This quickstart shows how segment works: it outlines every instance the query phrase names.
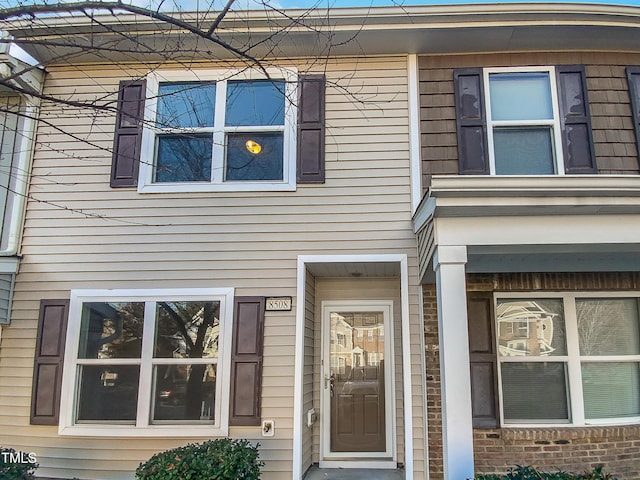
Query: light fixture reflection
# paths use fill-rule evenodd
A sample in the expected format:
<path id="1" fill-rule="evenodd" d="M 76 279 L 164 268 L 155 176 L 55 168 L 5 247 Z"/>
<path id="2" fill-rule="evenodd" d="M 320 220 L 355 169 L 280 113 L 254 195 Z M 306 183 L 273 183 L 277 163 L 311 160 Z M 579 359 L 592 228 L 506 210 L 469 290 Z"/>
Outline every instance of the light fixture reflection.
<path id="1" fill-rule="evenodd" d="M 245 146 L 248 151 L 253 154 L 256 155 L 260 153 L 262 149 L 262 146 L 257 142 L 253 140 L 250 139 L 245 142 Z"/>

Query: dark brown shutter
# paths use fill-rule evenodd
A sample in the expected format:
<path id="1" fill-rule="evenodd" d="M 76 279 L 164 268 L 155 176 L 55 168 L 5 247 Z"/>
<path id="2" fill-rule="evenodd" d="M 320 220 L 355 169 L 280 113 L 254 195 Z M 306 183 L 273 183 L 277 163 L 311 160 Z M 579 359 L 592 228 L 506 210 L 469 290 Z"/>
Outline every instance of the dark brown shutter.
<path id="1" fill-rule="evenodd" d="M 42 300 L 40 306 L 33 377 L 30 424 L 51 425 L 57 425 L 59 416 L 60 394 L 61 386 L 69 300 Z"/>
<path id="2" fill-rule="evenodd" d="M 482 175 L 489 174 L 489 167 L 487 143 L 485 102 L 482 69 L 477 67 L 470 69 L 458 69 L 454 71 L 454 84 L 459 170 L 459 174 L 465 175 Z"/>
<path id="3" fill-rule="evenodd" d="M 494 428 L 498 426 L 497 373 L 493 311 L 493 302 L 491 292 L 470 292 L 467 299 L 468 307 L 469 344 L 470 362 L 472 406 L 473 428 Z"/>
<path id="4" fill-rule="evenodd" d="M 556 72 L 559 102 L 565 172 L 569 174 L 589 174 L 596 173 L 596 167 L 590 117 L 584 66 L 580 65 L 556 66 Z"/>
<path id="5" fill-rule="evenodd" d="M 297 183 L 324 183 L 325 179 L 325 75 L 304 75 L 299 78 L 298 89 L 298 118 L 297 141 Z"/>
<path id="6" fill-rule="evenodd" d="M 146 94 L 145 81 L 120 81 L 118 100 L 118 110 L 115 128 L 110 187 L 129 187 L 137 185 L 140 155 L 145 94 Z"/>
<path id="7" fill-rule="evenodd" d="M 633 122 L 636 136 L 638 155 L 638 160 L 640 164 L 640 67 L 636 66 L 631 67 L 627 67 L 626 71 L 628 82 L 629 92 Z"/>
<path id="8" fill-rule="evenodd" d="M 263 338 L 265 303 L 264 297 L 236 297 L 234 307 L 231 371 L 231 392 L 229 425 L 236 426 L 255 426 L 261 424 L 261 395 L 263 352 Z"/>

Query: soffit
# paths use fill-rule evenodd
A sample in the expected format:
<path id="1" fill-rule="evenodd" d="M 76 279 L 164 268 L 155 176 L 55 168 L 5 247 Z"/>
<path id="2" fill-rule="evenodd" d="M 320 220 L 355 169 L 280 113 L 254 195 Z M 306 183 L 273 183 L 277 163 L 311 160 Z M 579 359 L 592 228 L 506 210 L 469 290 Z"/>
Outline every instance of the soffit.
<path id="1" fill-rule="evenodd" d="M 365 278 L 400 277 L 400 266 L 398 262 L 319 262 L 315 263 L 311 262 L 306 264 L 308 269 L 315 277 L 336 278 L 342 277 L 351 278 Z"/>
<path id="2" fill-rule="evenodd" d="M 242 49 L 250 46 L 249 53 L 255 57 L 274 56 L 273 49 L 277 44 L 278 57 L 326 56 L 329 37 L 333 45 L 330 55 L 425 54 L 440 54 L 542 50 L 597 50 L 640 51 L 640 8 L 630 7 L 569 4 L 521 4 L 359 8 L 304 11 L 291 9 L 286 17 L 270 12 L 240 12 L 229 14 L 218 30 L 219 39 Z M 178 58 L 180 54 L 204 58 L 234 58 L 218 45 L 175 27 L 170 28 L 155 20 L 124 14 L 116 17 L 108 15 L 100 16 L 100 22 L 109 28 L 102 30 L 85 17 L 45 18 L 36 27 L 26 22 L 0 22 L 0 28 L 10 31 L 28 52 L 46 63 L 53 58 L 48 48 L 21 43 L 20 39 L 36 38 L 85 45 L 99 45 L 109 49 L 98 54 L 88 51 L 83 52 L 59 46 L 55 54 L 74 53 L 71 60 L 77 63 L 108 59 L 120 61 L 164 60 L 167 56 L 155 52 L 178 52 L 173 58 Z M 304 28 L 289 18 L 304 18 Z M 195 18 L 183 13 L 182 18 L 187 22 L 193 22 Z M 115 38 L 111 30 L 126 33 Z M 116 53 L 113 49 L 122 50 L 126 53 Z"/>

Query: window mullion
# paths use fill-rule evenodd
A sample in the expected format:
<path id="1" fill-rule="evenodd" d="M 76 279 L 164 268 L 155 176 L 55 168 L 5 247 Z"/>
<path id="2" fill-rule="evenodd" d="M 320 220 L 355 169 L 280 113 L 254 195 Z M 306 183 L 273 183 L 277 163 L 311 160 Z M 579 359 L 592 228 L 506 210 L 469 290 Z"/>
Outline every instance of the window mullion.
<path id="1" fill-rule="evenodd" d="M 153 366 L 152 362 L 153 354 L 153 348 L 155 333 L 155 319 L 156 303 L 148 300 L 145 304 L 142 349 L 138 395 L 138 403 L 136 425 L 139 427 L 145 427 L 149 425 L 151 407 L 153 384 Z"/>
<path id="2" fill-rule="evenodd" d="M 216 83 L 216 93 L 214 119 L 213 148 L 212 158 L 211 179 L 212 183 L 217 184 L 223 183 L 224 179 L 225 138 L 226 97 L 227 83 L 226 79 Z"/>
<path id="3" fill-rule="evenodd" d="M 579 334 L 577 320 L 577 314 L 574 296 L 564 296 L 564 302 L 565 321 L 568 361 L 568 373 L 569 393 L 571 409 L 571 415 L 572 423 L 576 425 L 585 425 L 585 418 L 583 397 L 582 378 L 579 345 Z"/>

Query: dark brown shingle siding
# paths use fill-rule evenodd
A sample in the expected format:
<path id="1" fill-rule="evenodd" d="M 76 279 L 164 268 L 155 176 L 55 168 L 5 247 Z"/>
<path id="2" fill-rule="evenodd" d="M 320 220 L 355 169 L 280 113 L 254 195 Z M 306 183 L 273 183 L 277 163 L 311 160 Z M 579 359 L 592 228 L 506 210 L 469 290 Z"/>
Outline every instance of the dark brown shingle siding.
<path id="1" fill-rule="evenodd" d="M 430 175 L 458 174 L 455 114 L 453 103 L 453 68 L 472 67 L 580 64 L 585 66 L 597 168 L 599 174 L 636 174 L 640 173 L 625 70 L 625 66 L 640 65 L 640 54 L 624 53 L 587 53 L 540 52 L 531 53 L 443 56 L 432 57 L 426 56 L 420 57 L 420 89 L 423 172 L 423 187 L 428 186 Z"/>

